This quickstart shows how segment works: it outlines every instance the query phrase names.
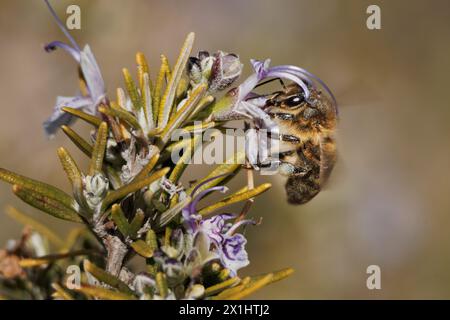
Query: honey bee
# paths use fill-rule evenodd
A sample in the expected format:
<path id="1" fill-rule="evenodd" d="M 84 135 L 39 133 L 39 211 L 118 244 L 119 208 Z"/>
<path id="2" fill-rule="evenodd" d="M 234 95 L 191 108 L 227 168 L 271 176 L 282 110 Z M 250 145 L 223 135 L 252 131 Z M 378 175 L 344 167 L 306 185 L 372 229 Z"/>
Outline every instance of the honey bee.
<path id="1" fill-rule="evenodd" d="M 304 204 L 313 198 L 318 194 L 329 177 L 336 161 L 336 147 L 334 135 L 337 121 L 337 115 L 335 103 L 317 89 L 310 88 L 310 96 L 306 100 L 301 87 L 294 83 L 285 87 L 283 91 L 278 91 L 269 96 L 263 109 L 279 127 L 279 155 L 280 165 L 278 170 L 281 174 L 289 176 L 285 186 L 288 202 L 292 204 Z"/>

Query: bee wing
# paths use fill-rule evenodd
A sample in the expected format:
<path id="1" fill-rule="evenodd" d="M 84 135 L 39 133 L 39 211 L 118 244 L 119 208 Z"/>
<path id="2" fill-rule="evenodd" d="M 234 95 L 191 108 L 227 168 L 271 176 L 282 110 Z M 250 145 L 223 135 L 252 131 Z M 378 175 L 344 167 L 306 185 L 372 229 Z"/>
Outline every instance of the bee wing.
<path id="1" fill-rule="evenodd" d="M 321 137 L 320 142 L 320 182 L 321 188 L 327 182 L 337 159 L 337 153 L 335 139 L 330 136 L 324 136 L 326 137 Z"/>

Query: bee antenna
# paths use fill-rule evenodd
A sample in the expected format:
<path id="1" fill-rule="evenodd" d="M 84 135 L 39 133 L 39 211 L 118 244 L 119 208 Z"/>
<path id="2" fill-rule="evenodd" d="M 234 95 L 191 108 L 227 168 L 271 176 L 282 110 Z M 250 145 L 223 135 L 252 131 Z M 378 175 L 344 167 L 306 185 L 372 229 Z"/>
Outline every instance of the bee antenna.
<path id="1" fill-rule="evenodd" d="M 270 83 L 274 81 L 279 80 L 284 90 L 285 88 L 286 90 L 286 87 L 282 79 L 278 77 L 278 78 L 269 79 L 269 80 L 263 82 L 258 84 L 258 85 L 255 86 L 255 89 L 266 84 Z"/>

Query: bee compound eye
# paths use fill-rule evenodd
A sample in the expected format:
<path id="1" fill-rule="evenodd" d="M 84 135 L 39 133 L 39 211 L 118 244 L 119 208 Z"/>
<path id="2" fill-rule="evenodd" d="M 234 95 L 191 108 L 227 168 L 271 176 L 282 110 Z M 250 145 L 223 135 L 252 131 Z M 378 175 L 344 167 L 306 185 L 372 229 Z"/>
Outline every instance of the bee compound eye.
<path id="1" fill-rule="evenodd" d="M 305 100 L 304 96 L 299 94 L 299 95 L 292 96 L 286 99 L 284 103 L 287 107 L 291 108 L 295 108 L 300 106 L 301 103 L 305 101 Z"/>

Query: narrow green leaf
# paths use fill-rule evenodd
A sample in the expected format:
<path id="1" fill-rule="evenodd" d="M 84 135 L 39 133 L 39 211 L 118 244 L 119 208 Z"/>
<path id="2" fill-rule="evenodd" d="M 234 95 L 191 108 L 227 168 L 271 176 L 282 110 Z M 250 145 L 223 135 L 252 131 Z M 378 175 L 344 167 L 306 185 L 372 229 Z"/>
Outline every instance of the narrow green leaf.
<path id="1" fill-rule="evenodd" d="M 170 138 L 173 131 L 181 126 L 184 121 L 188 118 L 191 113 L 194 106 L 198 103 L 205 93 L 207 88 L 206 84 L 201 84 L 194 89 L 191 93 L 189 97 L 183 104 L 179 110 L 176 113 L 171 121 L 165 126 L 163 131 L 161 135 L 161 140 L 164 146 L 168 142 Z"/>
<path id="2" fill-rule="evenodd" d="M 140 125 L 136 118 L 129 112 L 126 110 L 117 105 L 116 104 L 116 103 L 112 101 L 111 104 L 111 108 L 102 107 L 104 106 L 99 107 L 99 112 L 118 118 L 126 123 L 130 126 L 136 129 L 141 130 L 142 130 Z"/>
<path id="3" fill-rule="evenodd" d="M 170 69 L 169 64 L 167 58 L 163 55 L 161 55 L 161 64 L 157 79 L 155 88 L 154 88 L 152 96 L 153 102 L 152 100 L 153 110 L 153 118 L 158 122 L 159 108 L 161 100 L 161 93 L 165 79 L 166 78 L 168 78 L 170 73 Z"/>
<path id="4" fill-rule="evenodd" d="M 240 281 L 240 278 L 238 277 L 234 277 L 229 279 L 215 285 L 209 287 L 205 289 L 205 296 L 208 296 L 216 294 L 236 284 Z"/>
<path id="5" fill-rule="evenodd" d="M 200 135 L 195 135 L 191 140 L 191 144 L 188 146 L 170 174 L 169 179 L 170 180 L 175 184 L 177 184 L 180 178 L 184 171 L 187 167 L 189 163 L 189 161 L 198 147 L 202 141 Z"/>
<path id="6" fill-rule="evenodd" d="M 105 288 L 93 286 L 83 286 L 80 288 L 75 290 L 84 294 L 95 297 L 99 299 L 110 300 L 135 300 L 138 299 L 134 296 L 116 291 L 110 290 Z"/>
<path id="7" fill-rule="evenodd" d="M 136 242 L 131 243 L 131 247 L 135 250 L 134 251 L 143 257 L 148 258 L 152 257 L 154 252 L 153 250 L 145 241 L 141 240 L 134 241 Z"/>
<path id="8" fill-rule="evenodd" d="M 32 206 L 45 212 L 55 217 L 65 220 L 76 222 L 82 222 L 82 220 L 78 214 L 75 210 L 69 208 L 62 203 L 43 194 L 36 191 L 31 190 L 19 185 L 13 185 L 13 193 L 25 202 Z"/>
<path id="9" fill-rule="evenodd" d="M 200 133 L 208 129 L 215 127 L 217 124 L 217 123 L 210 121 L 204 121 L 206 122 L 202 122 L 199 124 L 195 124 L 184 127 L 182 129 L 188 132 L 199 133 Z"/>
<path id="10" fill-rule="evenodd" d="M 251 283 L 241 291 L 231 295 L 230 295 L 224 298 L 227 300 L 239 300 L 244 298 L 265 286 L 269 284 L 273 278 L 273 274 L 268 274 L 259 280 Z"/>
<path id="11" fill-rule="evenodd" d="M 218 185 L 227 178 L 227 176 L 235 172 L 240 169 L 245 162 L 245 152 L 236 152 L 233 156 L 226 160 L 225 163 L 218 166 L 208 174 L 205 178 L 198 182 L 187 190 L 186 193 L 189 194 L 200 184 L 207 180 L 212 178 L 219 177 L 204 184 L 198 189 L 197 193 L 212 187 Z"/>
<path id="12" fill-rule="evenodd" d="M 167 125 L 176 93 L 177 88 L 185 68 L 187 62 L 191 52 L 195 36 L 194 33 L 189 33 L 181 50 L 178 58 L 172 72 L 171 76 L 160 104 L 158 119 L 158 127 L 163 128 Z"/>
<path id="13" fill-rule="evenodd" d="M 92 154 L 90 166 L 89 171 L 89 176 L 93 176 L 97 173 L 101 172 L 103 164 L 103 159 L 104 159 L 107 140 L 108 134 L 108 127 L 106 122 L 102 122 L 98 128 L 97 135 L 94 147 Z"/>
<path id="14" fill-rule="evenodd" d="M 25 177 L 21 175 L 15 173 L 2 168 L 0 168 L 0 179 L 8 183 L 22 187 L 34 192 L 38 193 L 45 197 L 56 201 L 60 203 L 68 208 L 72 208 L 74 203 L 74 199 L 63 191 L 55 187 L 45 183 Z"/>
<path id="15" fill-rule="evenodd" d="M 144 85 L 144 76 L 145 74 L 150 75 L 150 72 L 147 60 L 145 56 L 142 52 L 138 52 L 136 55 L 136 62 L 138 66 L 139 76 L 139 83 L 141 90 Z M 149 88 L 151 89 L 152 88 L 151 81 L 149 84 Z"/>
<path id="16" fill-rule="evenodd" d="M 253 189 L 243 192 L 239 192 L 211 205 L 206 207 L 202 209 L 197 212 L 201 215 L 206 215 L 212 212 L 224 207 L 238 202 L 245 201 L 254 197 L 266 191 L 271 187 L 271 183 L 265 183 Z"/>
<path id="17" fill-rule="evenodd" d="M 165 274 L 161 272 L 158 272 L 156 276 L 156 284 L 158 288 L 159 294 L 162 298 L 165 298 L 168 294 L 168 286 Z"/>
<path id="18" fill-rule="evenodd" d="M 134 110 L 137 112 L 142 109 L 142 100 L 135 83 L 131 76 L 129 71 L 125 68 L 122 69 L 126 86 L 127 91 L 131 101 L 133 105 Z"/>
<path id="19" fill-rule="evenodd" d="M 90 144 L 80 136 L 73 130 L 69 127 L 64 125 L 60 127 L 63 131 L 76 146 L 84 153 L 91 159 L 93 148 L 94 147 Z"/>
<path id="20" fill-rule="evenodd" d="M 159 153 L 159 149 L 157 150 L 155 150 L 155 152 L 154 156 L 151 157 L 149 161 L 144 167 L 135 177 L 133 180 L 134 181 L 138 181 L 147 177 L 148 175 L 153 169 L 157 163 L 159 159 L 160 155 Z"/>
<path id="21" fill-rule="evenodd" d="M 115 203 L 112 207 L 112 218 L 119 230 L 123 235 L 124 237 L 128 237 L 131 236 L 132 232 L 131 233 L 130 225 L 122 210 L 120 205 Z"/>
<path id="22" fill-rule="evenodd" d="M 56 234 L 45 225 L 37 221 L 31 217 L 21 212 L 15 208 L 11 206 L 6 206 L 6 213 L 12 218 L 24 225 L 29 226 L 36 231 L 42 235 L 46 238 L 57 247 L 62 249 L 64 246 L 64 241 Z"/>
<path id="23" fill-rule="evenodd" d="M 131 193 L 135 192 L 157 180 L 167 174 L 170 168 L 163 168 L 152 175 L 144 179 L 137 181 L 131 182 L 131 183 L 120 188 L 114 191 L 111 191 L 105 198 L 103 202 L 103 210 L 107 208 L 111 204 L 117 200 L 122 198 L 126 196 Z"/>
<path id="24" fill-rule="evenodd" d="M 138 210 L 135 215 L 133 219 L 130 224 L 130 235 L 133 239 L 134 238 L 137 236 L 137 233 L 140 229 L 142 227 L 145 216 L 143 212 L 140 210 Z"/>
<path id="25" fill-rule="evenodd" d="M 213 102 L 215 98 L 211 95 L 206 95 L 208 96 L 204 96 L 200 101 L 195 107 L 195 108 L 189 116 L 188 121 L 192 121 L 196 119 L 198 116 L 200 112 L 201 112 Z"/>
<path id="26" fill-rule="evenodd" d="M 84 270 L 88 272 L 94 276 L 98 280 L 114 288 L 115 288 L 124 293 L 131 296 L 135 294 L 133 292 L 128 285 L 115 276 L 112 275 L 97 266 L 88 260 L 86 258 L 83 263 Z"/>
<path id="27" fill-rule="evenodd" d="M 72 185 L 73 185 L 82 178 L 82 176 L 81 172 L 76 163 L 70 154 L 65 148 L 62 147 L 58 148 L 57 153 L 64 170 L 66 173 Z"/>
<path id="28" fill-rule="evenodd" d="M 151 229 L 147 231 L 146 236 L 145 242 L 153 251 L 158 249 L 158 246 L 156 234 L 154 230 Z"/>
<path id="29" fill-rule="evenodd" d="M 101 119 L 97 117 L 86 113 L 80 110 L 68 107 L 63 107 L 62 109 L 63 111 L 81 119 L 87 122 L 88 123 L 93 125 L 97 127 L 101 124 L 102 120 Z"/>
<path id="30" fill-rule="evenodd" d="M 189 204 L 191 200 L 191 197 L 187 196 L 185 199 L 179 202 L 161 214 L 157 221 L 157 226 L 159 227 L 163 227 L 166 225 L 181 212 L 181 210 Z"/>
<path id="31" fill-rule="evenodd" d="M 56 283 L 52 283 L 51 285 L 52 287 L 55 291 L 52 295 L 53 298 L 59 298 L 65 300 L 75 300 L 73 296 L 66 290 L 63 287 Z"/>
<path id="32" fill-rule="evenodd" d="M 273 274 L 273 276 L 270 282 L 271 283 L 273 283 L 282 280 L 286 278 L 294 273 L 294 269 L 290 268 L 285 268 L 280 270 L 272 272 L 270 274 Z M 251 281 L 254 282 L 259 280 L 268 275 L 269 273 L 266 273 L 261 275 L 253 276 L 251 277 Z"/>

